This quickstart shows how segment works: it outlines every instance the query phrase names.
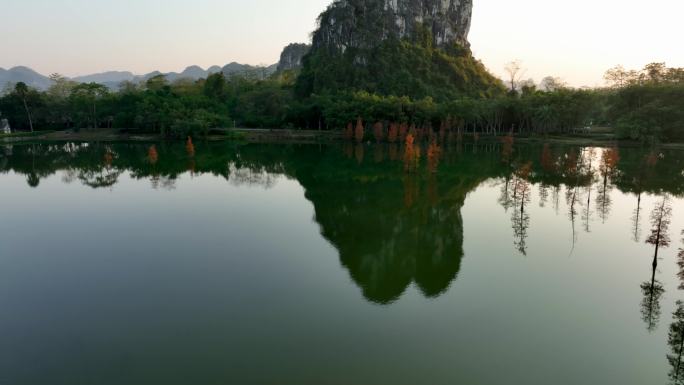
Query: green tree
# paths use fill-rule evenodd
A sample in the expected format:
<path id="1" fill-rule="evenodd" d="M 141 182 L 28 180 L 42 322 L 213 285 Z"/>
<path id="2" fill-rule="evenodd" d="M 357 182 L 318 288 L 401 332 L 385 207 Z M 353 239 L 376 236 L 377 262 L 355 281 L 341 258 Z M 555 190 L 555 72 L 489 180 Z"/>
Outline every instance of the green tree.
<path id="1" fill-rule="evenodd" d="M 33 119 L 29 108 L 27 99 L 28 99 L 30 92 L 29 88 L 24 82 L 20 82 L 15 85 L 14 90 L 16 94 L 21 100 L 23 104 L 26 114 L 30 128 L 30 132 L 34 132 Z"/>
<path id="2" fill-rule="evenodd" d="M 83 83 L 74 87 L 71 96 L 75 104 L 87 112 L 84 114 L 92 124 L 92 128 L 98 128 L 98 115 L 97 106 L 99 101 L 108 95 L 109 91 L 107 87 L 103 85 L 95 83 Z"/>

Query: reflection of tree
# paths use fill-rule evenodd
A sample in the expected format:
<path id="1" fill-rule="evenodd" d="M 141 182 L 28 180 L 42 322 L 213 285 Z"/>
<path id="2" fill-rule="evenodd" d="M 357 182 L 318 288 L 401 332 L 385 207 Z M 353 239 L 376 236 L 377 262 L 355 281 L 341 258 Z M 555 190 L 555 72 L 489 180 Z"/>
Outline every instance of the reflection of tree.
<path id="1" fill-rule="evenodd" d="M 505 136 L 501 139 L 502 143 L 502 148 L 501 157 L 502 163 L 510 166 L 512 159 L 513 152 L 514 140 L 513 136 L 509 134 L 509 135 Z"/>
<path id="2" fill-rule="evenodd" d="M 632 218 L 632 234 L 634 242 L 639 242 L 641 235 L 641 227 L 640 223 L 641 217 L 641 206 L 642 194 L 640 190 L 637 195 L 637 206 L 633 213 Z"/>
<path id="3" fill-rule="evenodd" d="M 641 212 L 641 206 L 643 190 L 643 181 L 645 174 L 650 174 L 653 168 L 657 165 L 658 159 L 657 155 L 653 152 L 650 152 L 645 158 L 644 163 L 645 167 L 639 167 L 638 171 L 632 179 L 632 183 L 634 187 L 634 192 L 637 197 L 637 205 L 633 213 L 632 220 L 632 234 L 634 242 L 639 242 L 641 235 L 641 226 L 640 222 L 642 217 Z"/>
<path id="4" fill-rule="evenodd" d="M 577 239 L 576 223 L 576 219 L 578 212 L 577 207 L 580 203 L 579 190 L 579 186 L 572 187 L 568 187 L 566 191 L 566 202 L 568 206 L 568 216 L 570 220 L 571 224 L 572 248 L 574 250 Z"/>
<path id="5" fill-rule="evenodd" d="M 384 145 L 379 144 L 375 146 L 374 147 L 374 162 L 376 163 L 380 163 L 384 161 Z"/>
<path id="6" fill-rule="evenodd" d="M 658 263 L 658 257 L 659 249 L 662 248 L 668 247 L 670 243 L 669 229 L 672 213 L 672 209 L 670 205 L 668 196 L 664 195 L 661 202 L 657 203 L 651 215 L 651 222 L 652 226 L 651 233 L 646 242 L 654 246 L 655 250 L 654 256 L 652 264 L 655 269 Z"/>
<path id="7" fill-rule="evenodd" d="M 508 209 L 513 206 L 513 201 L 511 197 L 512 181 L 511 176 L 508 172 L 505 177 L 504 182 L 501 186 L 500 195 L 498 199 L 498 203 L 503 207 L 506 212 L 508 212 Z"/>
<path id="8" fill-rule="evenodd" d="M 655 279 L 656 270 L 655 266 L 652 270 L 651 280 L 643 283 L 641 286 L 643 297 L 641 305 L 641 313 L 643 321 L 645 322 L 649 331 L 654 331 L 657 327 L 661 313 L 661 308 L 660 301 L 665 291 L 663 285 Z"/>
<path id="9" fill-rule="evenodd" d="M 195 155 L 195 147 L 194 145 L 191 137 L 188 137 L 186 143 L 186 152 L 188 156 L 188 157 L 193 158 Z"/>
<path id="10" fill-rule="evenodd" d="M 365 152 L 364 145 L 360 143 L 357 143 L 355 147 L 354 152 L 357 163 L 359 164 L 363 163 L 364 157 Z"/>
<path id="11" fill-rule="evenodd" d="M 539 198 L 540 196 L 539 203 L 539 207 L 544 208 L 546 205 L 548 201 L 549 197 L 549 186 L 542 182 L 542 183 L 539 184 Z"/>
<path id="12" fill-rule="evenodd" d="M 78 173 L 78 179 L 85 185 L 94 188 L 112 187 L 118 182 L 118 178 L 124 172 L 117 170 L 103 167 L 98 170 L 83 170 Z"/>
<path id="13" fill-rule="evenodd" d="M 652 265 L 652 271 L 651 280 L 642 284 L 641 286 L 643 297 L 641 308 L 642 318 L 647 325 L 647 329 L 651 331 L 655 330 L 659 321 L 661 313 L 660 300 L 665 291 L 663 285 L 656 280 L 656 274 L 658 263 L 658 252 L 661 247 L 667 247 L 670 242 L 668 231 L 671 218 L 671 208 L 669 205 L 669 199 L 666 195 L 655 207 L 651 215 L 652 226 L 651 235 L 646 242 L 653 245 L 655 249 Z"/>
<path id="14" fill-rule="evenodd" d="M 574 250 L 577 241 L 576 220 L 578 213 L 577 207 L 581 204 L 580 189 L 580 180 L 582 172 L 582 168 L 583 162 L 582 157 L 578 155 L 577 151 L 572 150 L 565 154 L 563 166 L 564 177 L 571 181 L 571 184 L 566 186 L 566 201 L 568 208 L 568 216 L 571 222 L 572 250 Z"/>
<path id="15" fill-rule="evenodd" d="M 584 230 L 587 234 L 591 232 L 590 225 L 592 213 L 591 208 L 592 191 L 593 189 L 591 185 L 585 187 L 587 196 L 587 200 L 586 205 L 583 212 L 582 217 L 584 224 Z"/>
<path id="16" fill-rule="evenodd" d="M 516 170 L 513 186 L 513 205 L 516 207 L 512 214 L 512 225 L 514 232 L 514 244 L 517 250 L 523 255 L 527 255 L 527 244 L 526 246 L 527 233 L 530 223 L 530 218 L 528 213 L 525 209 L 530 200 L 531 190 L 528 179 L 530 175 L 532 164 L 528 163 Z"/>
<path id="17" fill-rule="evenodd" d="M 612 203 L 611 194 L 612 186 L 609 182 L 609 177 L 613 176 L 620 158 L 617 148 L 603 149 L 599 166 L 599 172 L 602 179 L 598 187 L 598 195 L 596 200 L 597 210 L 602 221 L 605 223 L 610 212 Z"/>
<path id="18" fill-rule="evenodd" d="M 155 175 L 151 177 L 151 184 L 153 189 L 172 190 L 176 189 L 176 180 L 172 178 L 165 176 Z"/>
<path id="19" fill-rule="evenodd" d="M 601 219 L 603 223 L 605 223 L 610 213 L 612 204 L 611 191 L 612 187 L 607 183 L 607 179 L 604 178 L 602 183 L 598 184 L 596 203 L 598 215 Z"/>
<path id="20" fill-rule="evenodd" d="M 557 215 L 559 214 L 560 206 L 561 187 L 559 184 L 558 186 L 554 186 L 552 193 L 553 203 L 553 207 L 556 214 Z"/>
<path id="21" fill-rule="evenodd" d="M 588 182 L 585 187 L 585 191 L 587 196 L 586 205 L 582 214 L 583 224 L 584 222 L 584 231 L 587 233 L 591 233 L 590 226 L 592 212 L 591 209 L 591 203 L 593 187 L 594 172 L 593 167 L 593 161 L 595 157 L 595 151 L 592 147 L 584 152 L 584 163 L 586 163 L 586 171 L 588 178 Z"/>
<path id="22" fill-rule="evenodd" d="M 40 182 L 40 178 L 36 173 L 32 172 L 27 175 L 27 183 L 30 187 L 35 188 L 39 186 Z"/>
<path id="23" fill-rule="evenodd" d="M 684 351 L 684 302 L 680 301 L 677 301 L 677 308 L 673 314 L 674 321 L 670 326 L 668 338 L 668 343 L 671 353 L 666 356 L 671 368 L 669 375 L 673 385 L 679 385 L 684 384 L 684 365 L 682 365 L 682 359 Z"/>
<path id="24" fill-rule="evenodd" d="M 680 284 L 679 288 L 680 290 L 684 290 L 684 237 L 682 240 L 683 247 L 679 249 L 679 252 L 677 258 L 677 266 L 678 264 L 680 270 L 678 274 L 678 278 L 680 279 Z M 684 229 L 682 232 L 682 236 L 684 236 Z"/>
<path id="25" fill-rule="evenodd" d="M 671 369 L 669 376 L 673 384 L 678 385 L 684 384 L 684 365 L 682 365 L 682 361 L 684 350 L 684 301 L 676 301 L 677 308 L 673 314 L 674 321 L 670 326 L 668 338 L 668 344 L 670 348 L 670 352 L 667 356 Z M 679 290 L 684 290 L 684 246 L 678 250 L 677 263 L 679 267 L 678 277 L 680 280 Z M 681 243 L 684 245 L 684 238 Z M 684 230 L 681 235 L 684 236 Z"/>
<path id="26" fill-rule="evenodd" d="M 543 147 L 541 158 L 541 165 L 544 172 L 552 174 L 557 171 L 557 159 L 555 159 L 553 154 L 548 143 L 546 143 Z"/>
<path id="27" fill-rule="evenodd" d="M 275 175 L 262 168 L 254 167 L 239 167 L 232 163 L 228 165 L 229 181 L 235 186 L 259 186 L 266 189 L 272 188 L 275 184 L 277 179 L 277 175 Z"/>
<path id="28" fill-rule="evenodd" d="M 148 152 L 148 160 L 150 164 L 154 165 L 158 162 L 159 158 L 158 152 L 156 147 L 157 146 L 153 145 L 149 147 Z"/>

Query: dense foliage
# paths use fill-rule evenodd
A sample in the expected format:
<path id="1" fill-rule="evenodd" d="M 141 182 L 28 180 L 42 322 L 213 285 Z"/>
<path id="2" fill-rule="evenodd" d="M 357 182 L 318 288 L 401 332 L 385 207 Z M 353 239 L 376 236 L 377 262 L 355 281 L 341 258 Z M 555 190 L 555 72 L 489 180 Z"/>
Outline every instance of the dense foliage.
<path id="1" fill-rule="evenodd" d="M 672 140 L 684 140 L 684 68 L 668 68 L 662 63 L 648 64 L 642 71 L 628 71 L 619 66 L 606 72 L 606 79 L 612 83 L 615 90 L 610 103 L 609 117 L 622 137 L 643 140 L 661 139 Z"/>
<path id="2" fill-rule="evenodd" d="M 435 132 L 445 130 L 459 134 L 538 134 L 569 133 L 598 125 L 614 126 L 621 137 L 642 140 L 684 140 L 684 71 L 654 64 L 639 72 L 611 70 L 606 76 L 614 86 L 603 89 L 573 89 L 559 85 L 541 90 L 532 85 L 521 85 L 518 91 L 487 98 L 465 94 L 443 98 L 398 96 L 364 90 L 343 89 L 302 97 L 296 95 L 297 73 L 292 71 L 281 72 L 267 79 L 245 75 L 226 78 L 220 73 L 198 81 L 179 80 L 169 84 L 163 77 L 153 78 L 142 84 L 125 83 L 116 93 L 99 84 L 77 84 L 53 75 L 53 86 L 46 92 L 39 92 L 19 83 L 0 98 L 0 111 L 15 130 L 50 130 L 100 128 L 138 129 L 174 137 L 205 134 L 212 128 L 246 127 L 251 128 L 291 128 L 345 130 L 350 124 L 362 123 L 361 139 L 381 123 L 382 136 L 387 137 L 393 123 Z"/>
<path id="3" fill-rule="evenodd" d="M 481 98 L 497 96 L 505 93 L 502 82 L 490 74 L 481 62 L 475 59 L 469 50 L 456 45 L 449 47 L 433 47 L 428 37 L 424 42 L 388 39 L 381 44 L 371 48 L 348 48 L 343 53 L 333 50 L 319 49 L 305 57 L 302 72 L 297 83 L 298 95 L 307 96 L 314 94 L 333 93 L 339 90 L 356 91 L 365 91 L 387 96 L 392 95 L 406 96 L 418 99 L 429 97 L 441 101 L 462 97 L 470 97 Z"/>

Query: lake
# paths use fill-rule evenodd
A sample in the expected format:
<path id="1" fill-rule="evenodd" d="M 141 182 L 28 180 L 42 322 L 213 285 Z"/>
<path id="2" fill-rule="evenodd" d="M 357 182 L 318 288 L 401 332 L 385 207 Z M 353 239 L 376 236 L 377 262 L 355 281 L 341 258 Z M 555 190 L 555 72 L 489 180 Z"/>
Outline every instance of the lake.
<path id="1" fill-rule="evenodd" d="M 677 263 L 684 225 L 684 151 L 643 148 L 595 148 L 508 142 L 455 144 L 410 150 L 398 145 L 213 143 L 198 141 L 194 143 L 44 143 L 0 146 L 0 385 L 302 384 L 509 384 L 544 385 L 609 384 L 630 385 L 684 383 L 684 304 L 684 278 Z M 660 246 L 654 269 L 655 242 Z"/>

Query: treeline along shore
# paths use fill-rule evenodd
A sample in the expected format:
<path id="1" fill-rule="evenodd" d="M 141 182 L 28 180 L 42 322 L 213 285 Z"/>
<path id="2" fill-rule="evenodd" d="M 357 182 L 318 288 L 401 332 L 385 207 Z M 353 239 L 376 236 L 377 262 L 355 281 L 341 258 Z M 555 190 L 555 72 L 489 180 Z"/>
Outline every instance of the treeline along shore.
<path id="1" fill-rule="evenodd" d="M 20 83 L 6 89 L 0 99 L 0 118 L 7 120 L 14 132 L 69 131 L 78 136 L 97 136 L 96 132 L 122 132 L 132 135 L 178 138 L 221 134 L 231 128 L 270 129 L 269 134 L 261 133 L 272 138 L 287 137 L 272 132 L 322 131 L 329 132 L 328 138 L 339 137 L 357 138 L 357 128 L 362 130 L 362 140 L 390 139 L 393 130 L 419 130 L 427 136 L 441 132 L 457 137 L 470 136 L 479 137 L 508 135 L 525 136 L 558 136 L 590 132 L 597 127 L 610 127 L 616 138 L 648 142 L 684 142 L 684 68 L 669 68 L 663 63 L 653 63 L 638 71 L 617 67 L 606 72 L 607 88 L 579 89 L 567 87 L 560 81 L 546 83 L 542 90 L 530 82 L 511 81 L 507 88 L 501 83 L 498 91 L 491 89 L 481 95 L 415 97 L 397 96 L 352 89 L 302 95 L 298 90 L 299 71 L 282 71 L 264 80 L 247 74 L 227 77 L 220 73 L 196 81 L 181 79 L 171 83 L 161 75 L 141 83 L 123 82 L 117 91 L 95 83 L 75 83 L 57 75 L 52 75 L 53 85 L 43 93 Z M 260 131 L 245 131 L 251 135 Z"/>

